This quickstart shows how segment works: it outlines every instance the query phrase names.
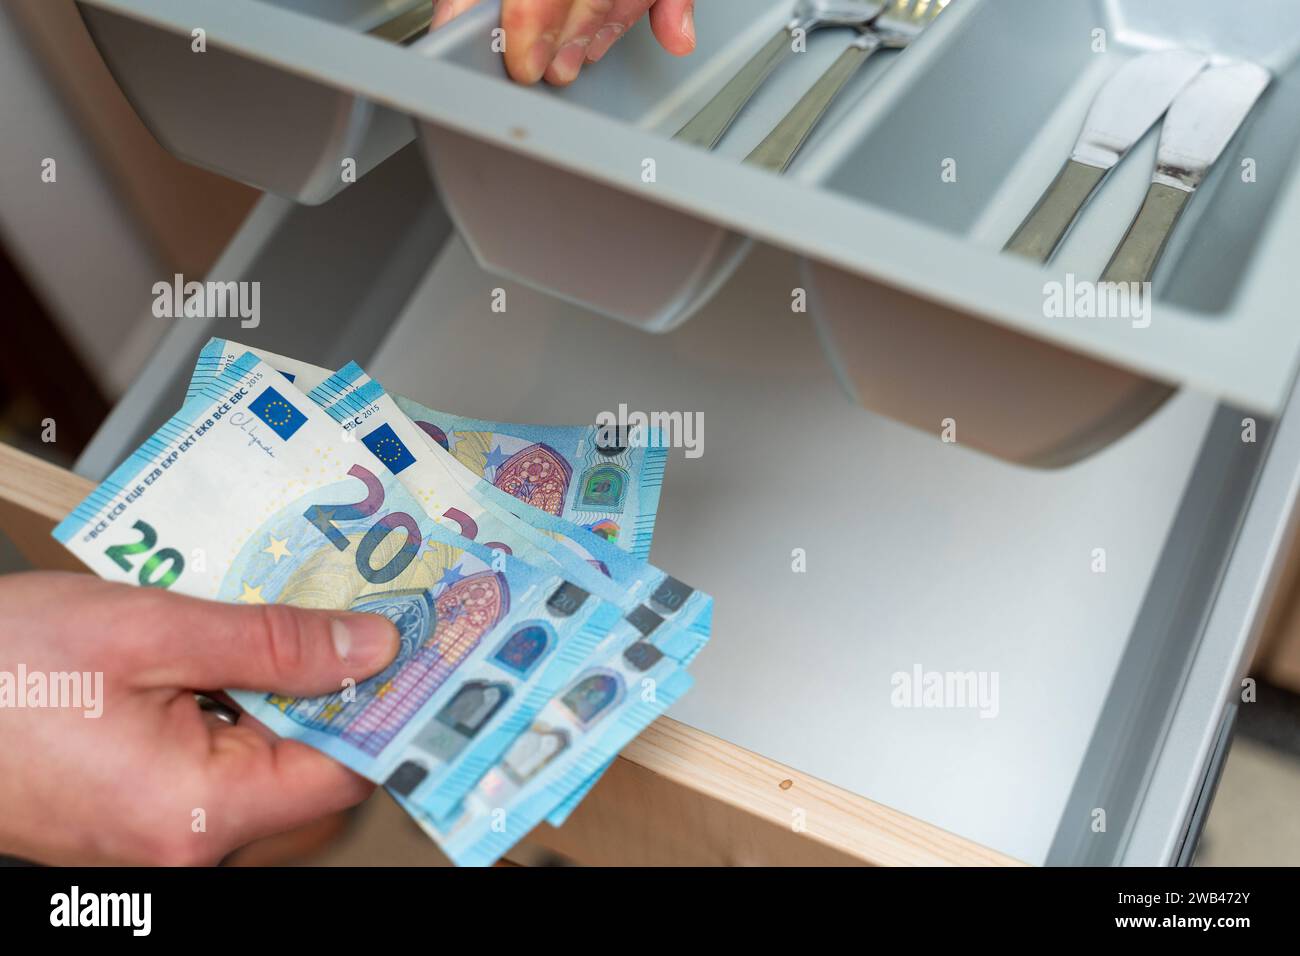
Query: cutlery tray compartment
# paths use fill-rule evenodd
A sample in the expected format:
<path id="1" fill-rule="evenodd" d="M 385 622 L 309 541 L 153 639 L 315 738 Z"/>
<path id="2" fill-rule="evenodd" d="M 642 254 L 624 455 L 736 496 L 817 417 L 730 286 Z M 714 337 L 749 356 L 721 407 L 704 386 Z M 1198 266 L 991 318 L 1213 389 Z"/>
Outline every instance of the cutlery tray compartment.
<path id="1" fill-rule="evenodd" d="M 805 178 L 824 189 L 954 234 L 998 252 L 1067 160 L 1094 95 L 1124 63 L 1142 53 L 1179 46 L 1210 54 L 1214 61 L 1245 57 L 1269 68 L 1275 79 L 1190 204 L 1175 237 L 1188 240 L 1168 249 L 1155 282 L 1156 294 L 1214 318 L 1234 299 L 1274 207 L 1295 176 L 1300 135 L 1300 6 L 1285 0 L 1261 0 L 1247 21 L 1236 6 L 1209 0 L 1075 0 L 1051 5 L 1025 0 L 972 3 L 942 51 L 900 66 L 889 81 L 894 93 L 847 114 L 809 164 Z M 1152 173 L 1159 122 L 1102 185 L 1051 264 L 1051 272 L 1073 272 L 1082 280 L 1099 276 L 1141 202 Z M 1255 181 L 1243 181 L 1243 161 L 1254 161 Z M 950 159 L 953 176 L 945 180 L 942 165 Z"/>
<path id="2" fill-rule="evenodd" d="M 219 37 L 206 37 L 207 52 L 195 52 L 193 30 L 207 28 L 202 8 L 192 13 L 192 24 L 179 33 L 175 26 L 162 27 L 82 2 L 82 16 L 115 78 L 155 137 L 179 158 L 304 204 L 321 204 L 413 139 L 415 130 L 408 117 L 348 92 L 287 72 L 279 67 L 224 48 Z M 309 16 L 362 34 L 422 4 L 424 0 L 258 0 L 258 5 Z M 278 36 L 269 28 L 267 39 L 273 46 Z"/>
<path id="3" fill-rule="evenodd" d="M 1276 215 L 1279 204 L 1295 199 L 1300 100 L 1300 6 L 1279 1 L 1257 4 L 1247 20 L 1235 6 L 1200 0 L 1176 5 L 1149 0 L 1043 4 L 1025 0 L 972 4 L 942 54 L 902 63 L 886 80 L 896 95 L 865 103 L 829 135 L 803 168 L 805 178 L 823 189 L 953 235 L 983 256 L 996 255 L 1068 159 L 1094 95 L 1125 61 L 1150 50 L 1182 46 L 1223 58 L 1249 58 L 1272 70 L 1275 80 L 1188 205 L 1153 279 L 1153 321 L 1242 324 L 1242 312 L 1280 313 L 1286 276 L 1275 257 L 1300 237 L 1294 224 Z M 1124 434 L 1158 407 L 1170 389 L 1145 376 L 994 325 L 969 322 L 966 308 L 920 305 L 868 278 L 810 260 L 805 272 L 821 333 L 847 391 L 862 404 L 930 431 L 949 415 L 965 427 L 964 439 L 993 454 L 1026 464 L 1056 466 L 1074 463 Z M 1038 323 L 1111 323 L 1114 337 L 1137 355 L 1159 335 L 1140 317 L 1069 317 L 1047 314 L 1049 288 L 1068 295 L 1069 281 L 1097 281 L 1142 201 L 1152 174 L 1160 127 L 1158 123 L 1106 179 L 1049 265 L 1017 281 L 1027 290 L 1040 290 Z M 1212 338 L 1226 330 L 1199 329 Z"/>
<path id="4" fill-rule="evenodd" d="M 630 194 L 435 124 L 422 125 L 432 173 L 463 236 L 485 268 L 600 313 L 657 333 L 675 328 L 705 303 L 738 266 L 750 246 L 748 238 L 684 210 L 654 202 L 655 182 L 645 182 L 642 195 Z M 642 160 L 659 162 L 658 142 L 668 139 L 791 17 L 792 0 L 711 0 L 696 7 L 697 51 L 679 59 L 663 52 L 644 23 L 620 40 L 600 63 L 587 66 L 578 82 L 565 89 L 539 85 L 518 95 L 556 99 L 648 133 Z M 805 53 L 789 57 L 763 86 L 715 151 L 737 164 L 831 63 L 856 33 L 843 27 L 810 32 Z M 500 57 L 492 52 L 490 37 L 499 20 L 499 4 L 488 1 L 424 40 L 419 51 L 475 73 L 508 82 Z M 853 88 L 869 85 L 890 57 L 881 56 L 858 76 Z M 575 124 L 569 133 L 580 150 L 592 133 Z M 513 135 L 527 138 L 529 126 L 520 126 Z"/>

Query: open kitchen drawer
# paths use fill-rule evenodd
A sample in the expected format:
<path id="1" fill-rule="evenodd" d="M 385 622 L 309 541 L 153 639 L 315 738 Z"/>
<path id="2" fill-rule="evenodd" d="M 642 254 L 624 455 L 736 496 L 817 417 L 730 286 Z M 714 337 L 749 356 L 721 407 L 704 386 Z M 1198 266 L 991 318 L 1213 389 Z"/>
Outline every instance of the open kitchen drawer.
<path id="1" fill-rule="evenodd" d="M 694 665 L 699 683 L 671 713 L 635 742 L 563 829 L 539 828 L 531 837 L 586 863 L 1174 863 L 1188 859 L 1226 741 L 1255 624 L 1266 606 L 1300 482 L 1300 416 L 1295 399 L 1276 423 L 1259 418 L 1256 442 L 1242 442 L 1242 412 L 1187 389 L 1140 427 L 1078 466 L 1050 471 L 1024 469 L 901 426 L 841 400 L 810 319 L 770 305 L 799 271 L 794 255 L 763 246 L 694 321 L 654 337 L 485 274 L 456 235 L 413 146 L 319 208 L 266 197 L 210 277 L 262 282 L 262 324 L 243 330 L 235 319 L 180 320 L 76 467 L 82 478 L 4 451 L 0 523 L 44 563 L 59 558 L 45 534 L 91 486 L 180 404 L 197 348 L 214 333 L 331 366 L 355 356 L 391 389 L 425 402 L 505 420 L 586 421 L 608 405 L 703 412 L 703 455 L 673 459 L 664 488 L 653 558 L 716 595 L 715 639 Z M 997 675 L 996 712 L 894 706 L 892 676 L 917 669 Z M 793 549 L 804 549 L 808 573 L 792 571 Z M 496 288 L 505 290 L 507 312 L 491 311 Z M 1106 812 L 1106 832 L 1093 832 L 1098 807 Z"/>
<path id="2" fill-rule="evenodd" d="M 391 390 L 448 410 L 504 420 L 582 422 L 611 407 L 703 413 L 704 455 L 669 466 L 653 557 L 716 595 L 715 639 L 696 664 L 697 688 L 631 747 L 565 828 L 533 835 L 583 861 L 717 863 L 909 862 L 1176 863 L 1188 859 L 1234 716 L 1238 682 L 1290 528 L 1300 470 L 1300 422 L 1291 386 L 1300 330 L 1288 314 L 1300 196 L 1294 159 L 1297 74 L 1285 51 L 1260 48 L 1260 32 L 1204 29 L 1221 4 L 1190 0 L 1188 25 L 1160 19 L 1151 0 L 960 0 L 903 56 L 868 67 L 785 178 L 737 162 L 838 50 L 822 35 L 764 91 L 715 156 L 667 138 L 785 16 L 777 0 L 714 0 L 700 6 L 700 52 L 671 62 L 632 35 L 590 77 L 565 92 L 511 86 L 491 51 L 492 3 L 407 48 L 364 34 L 415 0 L 80 0 L 91 30 L 123 87 L 162 142 L 191 159 L 280 194 L 263 200 L 210 278 L 261 282 L 262 325 L 180 319 L 76 468 L 98 480 L 179 405 L 197 349 L 214 333 L 332 367 L 357 358 Z M 1047 270 L 998 254 L 999 245 L 1057 170 L 1095 86 L 1145 44 L 1175 41 L 1266 61 L 1279 79 L 1235 149 L 1269 171 L 1245 191 L 1225 172 L 1204 187 L 1194 233 L 1169 250 L 1150 325 L 1043 318 L 1044 283 L 1095 275 L 1140 197 L 1155 142 L 1143 141 Z M 22 460 L 3 469 L 3 523 L 33 549 L 87 488 L 84 480 Z M 1185 386 L 1154 413 L 1033 470 L 976 451 L 1031 463 L 1090 429 L 1079 407 L 1147 376 Z M 897 706 L 895 674 L 973 672 L 998 681 L 997 711 Z M 843 399 L 836 374 L 862 402 L 883 373 L 862 356 L 885 359 L 897 396 L 942 394 L 960 441 L 938 442 L 939 417 L 920 401 L 895 401 L 887 411 L 922 428 L 907 428 Z M 1096 25 L 1113 34 L 1104 57 L 1088 48 Z M 809 291 L 813 314 L 790 311 L 796 290 Z M 943 159 L 957 159 L 958 183 L 940 182 Z M 1290 24 L 1292 6 L 1267 0 L 1260 5 Z M 191 53 L 193 30 L 203 29 L 210 53 Z M 507 312 L 491 310 L 496 288 L 506 291 Z"/>

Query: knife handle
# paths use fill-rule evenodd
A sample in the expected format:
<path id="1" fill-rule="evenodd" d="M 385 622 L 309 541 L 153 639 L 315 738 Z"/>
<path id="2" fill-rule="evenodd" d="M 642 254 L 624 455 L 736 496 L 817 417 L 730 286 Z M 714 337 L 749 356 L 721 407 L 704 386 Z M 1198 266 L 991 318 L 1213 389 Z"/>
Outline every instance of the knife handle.
<path id="1" fill-rule="evenodd" d="M 1034 208 L 1004 247 L 1004 251 L 1015 253 L 1044 264 L 1050 259 L 1082 209 L 1109 170 L 1075 161 L 1069 160 Z"/>
<path id="2" fill-rule="evenodd" d="M 745 163 L 781 173 L 786 170 L 830 105 L 849 80 L 880 46 L 879 40 L 865 45 L 856 44 L 846 49 L 768 135 L 746 158 Z"/>
<path id="3" fill-rule="evenodd" d="M 1103 282 L 1149 282 L 1172 231 L 1183 211 L 1192 193 L 1161 183 L 1152 183 L 1142 205 L 1102 276 Z"/>
<path id="4" fill-rule="evenodd" d="M 744 107 L 771 73 L 792 51 L 793 36 L 788 28 L 782 28 L 741 69 L 673 138 L 679 141 L 694 144 L 711 150 L 716 146 Z"/>

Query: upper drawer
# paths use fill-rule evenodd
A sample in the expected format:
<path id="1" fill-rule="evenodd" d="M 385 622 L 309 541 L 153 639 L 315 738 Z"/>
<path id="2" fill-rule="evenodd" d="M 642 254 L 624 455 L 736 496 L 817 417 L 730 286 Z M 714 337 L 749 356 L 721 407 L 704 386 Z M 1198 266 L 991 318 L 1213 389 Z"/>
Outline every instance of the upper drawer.
<path id="1" fill-rule="evenodd" d="M 668 328 L 706 301 L 742 256 L 745 237 L 757 237 L 801 254 L 819 268 L 934 304 L 954 320 L 1003 330 L 1174 384 L 1187 384 L 1267 414 L 1278 411 L 1293 373 L 1300 332 L 1288 311 L 1300 209 L 1294 117 L 1300 97 L 1300 7 L 1289 0 L 1259 0 L 1248 19 L 1216 0 L 1063 0 L 957 0 L 907 52 L 867 70 L 845 93 L 789 175 L 779 176 L 737 162 L 843 47 L 844 34 L 812 35 L 806 59 L 779 73 L 715 153 L 671 141 L 674 132 L 789 14 L 789 0 L 713 0 L 699 10 L 700 51 L 681 62 L 656 53 L 647 31 L 635 31 L 599 65 L 600 78 L 562 90 L 518 87 L 507 80 L 492 45 L 496 6 L 488 2 L 410 50 L 362 35 L 355 13 L 374 4 L 337 2 L 308 15 L 278 0 L 82 0 L 102 44 L 128 43 L 125 17 L 183 37 L 166 68 L 141 65 L 127 92 L 166 100 L 179 130 L 204 102 L 176 79 L 200 69 L 186 39 L 202 23 L 212 46 L 278 79 L 286 108 L 302 88 L 302 104 L 315 104 L 294 133 L 267 123 L 261 104 L 272 84 L 230 95 L 220 125 L 193 134 L 187 153 L 203 160 L 233 139 L 247 143 L 246 168 L 263 161 L 304 182 L 335 171 L 310 160 L 338 154 L 319 145 L 337 131 L 339 103 L 373 103 L 413 117 L 423 126 L 449 206 L 482 262 L 568 298 L 651 328 Z M 1049 268 L 1040 268 L 1001 253 L 1000 247 L 1060 167 L 1096 88 L 1121 64 L 1142 50 L 1176 44 L 1257 61 L 1273 70 L 1274 84 L 1190 207 L 1156 279 L 1153 321 L 1045 317 L 1046 290 L 1067 278 L 1095 279 L 1141 201 L 1156 144 L 1150 135 L 1114 175 Z M 512 206 L 522 234 L 534 225 L 564 241 L 511 245 L 491 205 L 505 195 L 530 199 Z M 825 297 L 837 328 L 855 320 L 856 297 Z M 556 197 L 585 199 L 558 220 Z M 1028 379 L 1017 405 L 1033 402 L 1038 380 Z M 1254 182 L 1237 175 L 1243 159 L 1253 160 Z M 287 194 L 322 196 L 322 189 L 290 187 Z M 956 182 L 942 176 L 946 160 L 955 160 Z M 205 78 L 220 95 L 222 75 Z M 628 249 L 659 253 L 633 259 Z"/>

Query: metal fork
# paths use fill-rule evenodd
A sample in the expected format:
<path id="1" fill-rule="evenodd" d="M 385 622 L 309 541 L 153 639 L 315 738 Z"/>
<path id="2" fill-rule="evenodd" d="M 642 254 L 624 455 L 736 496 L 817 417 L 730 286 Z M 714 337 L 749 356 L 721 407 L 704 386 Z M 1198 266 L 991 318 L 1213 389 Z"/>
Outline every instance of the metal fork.
<path id="1" fill-rule="evenodd" d="M 785 171 L 831 104 L 853 75 L 880 49 L 903 49 L 948 6 L 950 0 L 889 0 L 888 5 L 876 19 L 860 27 L 861 34 L 827 70 L 763 141 L 746 157 L 746 163 L 779 172 Z"/>
<path id="2" fill-rule="evenodd" d="M 798 0 L 791 19 L 741 69 L 673 138 L 710 149 L 715 147 L 743 109 L 772 71 L 793 52 L 797 30 L 807 34 L 824 27 L 862 27 L 879 15 L 887 0 Z"/>

